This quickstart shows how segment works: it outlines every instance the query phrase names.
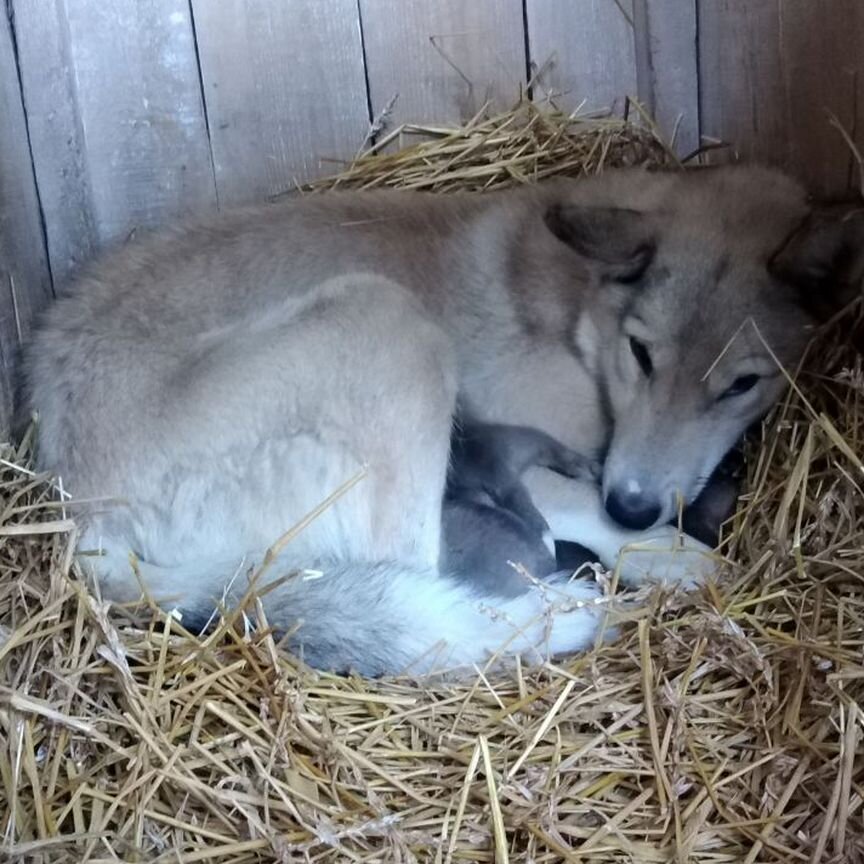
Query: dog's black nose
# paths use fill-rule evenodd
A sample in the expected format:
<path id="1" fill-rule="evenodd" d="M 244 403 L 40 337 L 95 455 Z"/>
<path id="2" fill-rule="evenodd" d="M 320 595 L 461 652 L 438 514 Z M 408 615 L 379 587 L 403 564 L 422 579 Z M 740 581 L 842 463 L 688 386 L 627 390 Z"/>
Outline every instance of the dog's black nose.
<path id="1" fill-rule="evenodd" d="M 613 488 L 608 495 L 605 502 L 605 508 L 609 516 L 616 522 L 626 528 L 634 530 L 643 530 L 651 527 L 659 520 L 661 513 L 661 506 L 655 502 L 648 499 L 640 492 L 630 492 Z"/>

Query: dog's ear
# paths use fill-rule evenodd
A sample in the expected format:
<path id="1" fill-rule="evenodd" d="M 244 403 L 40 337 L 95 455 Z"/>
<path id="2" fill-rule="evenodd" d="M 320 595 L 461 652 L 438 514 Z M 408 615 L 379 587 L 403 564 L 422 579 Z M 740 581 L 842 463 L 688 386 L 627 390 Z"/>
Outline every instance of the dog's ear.
<path id="1" fill-rule="evenodd" d="M 633 209 L 583 206 L 558 203 L 550 206 L 544 216 L 545 224 L 554 235 L 582 256 L 598 264 L 606 277 L 621 282 L 634 282 L 641 276 L 653 260 L 656 250 L 656 245 L 644 214 Z"/>
<path id="2" fill-rule="evenodd" d="M 864 273 L 864 209 L 844 205 L 814 209 L 789 237 L 769 261 L 769 272 L 797 289 L 803 306 L 819 319 L 827 319 L 860 295 Z"/>

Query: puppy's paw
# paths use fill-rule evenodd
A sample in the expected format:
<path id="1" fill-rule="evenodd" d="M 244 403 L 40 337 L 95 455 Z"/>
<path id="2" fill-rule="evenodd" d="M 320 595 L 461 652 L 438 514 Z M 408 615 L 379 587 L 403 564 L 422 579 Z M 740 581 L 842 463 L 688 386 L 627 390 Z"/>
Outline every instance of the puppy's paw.
<path id="1" fill-rule="evenodd" d="M 587 457 L 567 448 L 561 448 L 555 461 L 550 467 L 558 473 L 571 478 L 598 483 L 602 474 L 602 463 L 595 459 Z"/>

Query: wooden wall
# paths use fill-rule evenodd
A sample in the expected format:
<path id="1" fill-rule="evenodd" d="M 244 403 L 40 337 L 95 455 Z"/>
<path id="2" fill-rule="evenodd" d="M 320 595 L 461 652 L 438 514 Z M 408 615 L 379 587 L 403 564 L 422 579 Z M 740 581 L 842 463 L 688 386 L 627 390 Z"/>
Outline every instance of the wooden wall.
<path id="1" fill-rule="evenodd" d="M 731 142 L 735 154 L 772 161 L 800 174 L 820 193 L 838 193 L 857 181 L 849 149 L 829 118 L 834 117 L 862 147 L 860 78 L 864 64 L 864 1 L 844 0 L 110 0 L 8 0 L 0 17 L 0 391 L 0 430 L 6 425 L 16 349 L 36 313 L 95 250 L 134 231 L 182 215 L 265 197 L 335 168 L 367 144 L 371 124 L 387 111 L 390 125 L 406 121 L 444 123 L 467 119 L 487 103 L 506 108 L 531 79 L 535 100 L 552 95 L 562 107 L 620 110 L 626 96 L 636 96 L 652 110 L 683 154 L 714 138 Z"/>

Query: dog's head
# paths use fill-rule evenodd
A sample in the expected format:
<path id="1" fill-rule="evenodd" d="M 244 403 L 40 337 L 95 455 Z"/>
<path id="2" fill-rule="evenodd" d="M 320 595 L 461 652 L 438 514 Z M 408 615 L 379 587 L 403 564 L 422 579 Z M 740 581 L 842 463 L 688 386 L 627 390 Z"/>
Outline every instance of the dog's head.
<path id="1" fill-rule="evenodd" d="M 546 226 L 584 260 L 599 300 L 580 327 L 583 347 L 594 358 L 614 426 L 603 473 L 603 494 L 607 512 L 622 525 L 640 530 L 673 518 L 680 502 L 692 503 L 721 459 L 746 429 L 777 402 L 801 358 L 816 322 L 853 298 L 864 268 L 864 211 L 811 209 L 802 188 L 784 175 L 766 169 L 733 167 L 668 174 L 625 172 L 577 185 L 546 210 Z"/>

